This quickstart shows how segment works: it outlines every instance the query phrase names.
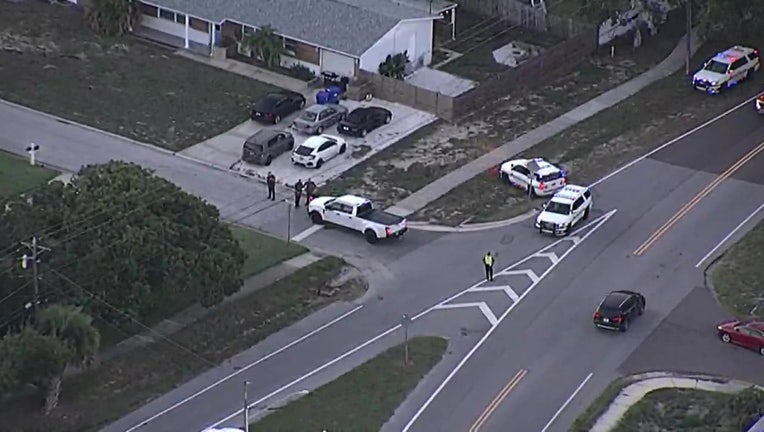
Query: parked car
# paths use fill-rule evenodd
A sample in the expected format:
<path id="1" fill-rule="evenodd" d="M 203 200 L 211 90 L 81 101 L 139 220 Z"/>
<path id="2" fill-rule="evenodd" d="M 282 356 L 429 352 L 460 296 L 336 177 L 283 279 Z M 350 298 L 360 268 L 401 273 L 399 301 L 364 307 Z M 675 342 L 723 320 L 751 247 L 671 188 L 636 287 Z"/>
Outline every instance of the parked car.
<path id="1" fill-rule="evenodd" d="M 692 82 L 694 88 L 712 94 L 720 93 L 724 89 L 732 87 L 741 81 L 748 78 L 760 68 L 760 57 L 758 49 L 740 46 L 735 46 L 718 53 L 704 64 L 701 70 L 700 70 L 693 75 Z"/>
<path id="2" fill-rule="evenodd" d="M 573 185 L 567 185 L 562 189 L 555 193 L 553 197 L 543 206 L 543 211 L 536 217 L 535 226 L 539 232 L 549 233 L 558 236 L 563 236 L 569 234 L 577 223 L 588 218 L 592 207 L 592 194 L 588 187 Z"/>
<path id="3" fill-rule="evenodd" d="M 316 104 L 307 108 L 296 118 L 292 124 L 292 128 L 297 132 L 310 135 L 318 134 L 322 134 L 325 129 L 337 123 L 347 115 L 348 109 L 340 104 L 328 105 L 322 105 Z"/>
<path id="4" fill-rule="evenodd" d="M 291 159 L 294 164 L 301 165 L 310 168 L 320 168 L 324 163 L 340 154 L 344 154 L 347 149 L 347 144 L 345 140 L 339 137 L 322 134 L 324 135 L 314 136 L 309 138 L 292 152 Z"/>
<path id="5" fill-rule="evenodd" d="M 518 159 L 506 161 L 500 165 L 500 173 L 503 181 L 526 191 L 532 196 L 540 196 L 551 195 L 566 185 L 566 174 L 563 169 L 548 162 L 541 158 L 535 158 L 533 159 Z"/>
<path id="6" fill-rule="evenodd" d="M 345 135 L 365 137 L 367 133 L 372 131 L 381 126 L 389 123 L 392 119 L 392 112 L 382 107 L 363 107 L 355 109 L 345 116 L 339 123 L 337 128 L 338 132 Z"/>
<path id="7" fill-rule="evenodd" d="M 717 334 L 725 343 L 732 343 L 750 349 L 757 351 L 759 354 L 764 355 L 764 321 L 752 320 L 728 320 L 721 323 L 717 326 Z"/>
<path id="8" fill-rule="evenodd" d="M 644 313 L 646 306 L 646 302 L 645 298 L 642 294 L 632 291 L 620 290 L 618 291 L 613 291 L 605 296 L 598 306 L 593 316 L 593 323 L 599 328 L 614 330 L 624 332 L 628 330 L 631 321 Z"/>
<path id="9" fill-rule="evenodd" d="M 382 239 L 393 238 L 400 238 L 407 230 L 407 219 L 383 211 L 374 209 L 370 200 L 361 197 L 350 195 L 345 195 L 338 197 L 325 196 L 316 198 L 309 202 L 308 211 L 312 222 L 316 224 L 331 224 L 347 228 L 362 233 L 367 241 L 373 244 Z"/>
<path id="10" fill-rule="evenodd" d="M 303 108 L 306 101 L 304 96 L 298 93 L 288 92 L 266 94 L 255 104 L 250 113 L 251 119 L 260 122 L 274 124 L 280 123 L 281 119 Z"/>
<path id="11" fill-rule="evenodd" d="M 285 152 L 291 151 L 294 145 L 294 138 L 290 132 L 268 129 L 263 129 L 249 137 L 244 143 L 242 153 L 242 160 L 247 163 L 261 165 L 270 165 L 273 159 Z"/>

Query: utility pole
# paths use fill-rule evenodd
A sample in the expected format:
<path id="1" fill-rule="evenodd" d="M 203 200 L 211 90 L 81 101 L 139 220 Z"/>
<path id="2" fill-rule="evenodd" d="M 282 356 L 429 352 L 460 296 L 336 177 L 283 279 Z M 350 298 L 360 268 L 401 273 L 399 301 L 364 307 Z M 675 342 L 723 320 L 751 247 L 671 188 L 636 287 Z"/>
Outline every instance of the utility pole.
<path id="1" fill-rule="evenodd" d="M 33 286 L 34 292 L 32 306 L 36 314 L 39 303 L 39 283 L 38 264 L 41 253 L 52 250 L 39 244 L 36 236 L 32 236 L 31 243 L 23 242 L 21 243 L 31 251 L 31 256 L 25 254 L 23 255 L 21 264 L 23 269 L 28 269 L 30 261 L 33 272 Z"/>
<path id="2" fill-rule="evenodd" d="M 691 39 L 692 33 L 692 12 L 691 8 L 692 0 L 686 0 L 686 75 L 690 75 L 691 72 L 690 67 L 690 63 L 692 55 L 692 43 Z"/>
<path id="3" fill-rule="evenodd" d="M 249 418 L 248 395 L 248 391 L 249 381 L 245 381 L 244 384 L 244 430 L 245 432 L 249 432 Z"/>

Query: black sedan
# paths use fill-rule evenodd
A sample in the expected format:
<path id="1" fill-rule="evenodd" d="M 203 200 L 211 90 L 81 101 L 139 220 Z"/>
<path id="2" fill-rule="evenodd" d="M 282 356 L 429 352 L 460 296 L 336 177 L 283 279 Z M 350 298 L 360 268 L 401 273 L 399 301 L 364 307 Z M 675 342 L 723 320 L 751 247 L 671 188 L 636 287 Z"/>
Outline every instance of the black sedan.
<path id="1" fill-rule="evenodd" d="M 338 124 L 337 129 L 340 134 L 354 136 L 364 137 L 369 132 L 374 130 L 382 125 L 390 123 L 393 114 L 387 109 L 380 107 L 364 107 L 355 109 L 351 112 Z"/>
<path id="2" fill-rule="evenodd" d="M 250 115 L 251 119 L 259 122 L 273 124 L 279 123 L 281 119 L 301 109 L 305 106 L 306 100 L 304 96 L 298 93 L 286 92 L 268 94 L 258 100 L 252 109 Z"/>

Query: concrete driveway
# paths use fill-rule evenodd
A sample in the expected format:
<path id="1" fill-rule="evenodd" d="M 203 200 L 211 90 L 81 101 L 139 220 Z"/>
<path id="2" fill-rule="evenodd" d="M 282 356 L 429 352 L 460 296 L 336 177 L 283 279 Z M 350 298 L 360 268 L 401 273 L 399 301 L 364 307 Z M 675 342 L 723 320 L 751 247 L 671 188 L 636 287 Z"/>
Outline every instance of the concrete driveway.
<path id="1" fill-rule="evenodd" d="M 395 103 L 377 99 L 368 102 L 344 101 L 340 103 L 347 107 L 349 112 L 356 108 L 366 106 L 378 106 L 386 108 L 394 114 L 391 123 L 383 126 L 368 134 L 365 138 L 343 137 L 348 143 L 348 152 L 328 161 L 318 170 L 292 165 L 289 153 L 285 153 L 275 158 L 270 166 L 256 166 L 241 162 L 242 147 L 245 140 L 250 136 L 265 128 L 288 130 L 291 123 L 300 113 L 296 113 L 284 119 L 277 125 L 264 125 L 251 121 L 247 121 L 223 134 L 184 150 L 181 154 L 219 166 L 237 170 L 244 175 L 264 179 L 269 171 L 275 174 L 279 183 L 292 186 L 298 179 L 304 180 L 309 177 L 319 185 L 337 177 L 357 164 L 388 147 L 420 128 L 434 121 L 436 117 L 432 114 Z M 295 149 L 309 137 L 290 131 L 295 139 Z M 336 127 L 332 127 L 324 134 L 337 135 Z"/>

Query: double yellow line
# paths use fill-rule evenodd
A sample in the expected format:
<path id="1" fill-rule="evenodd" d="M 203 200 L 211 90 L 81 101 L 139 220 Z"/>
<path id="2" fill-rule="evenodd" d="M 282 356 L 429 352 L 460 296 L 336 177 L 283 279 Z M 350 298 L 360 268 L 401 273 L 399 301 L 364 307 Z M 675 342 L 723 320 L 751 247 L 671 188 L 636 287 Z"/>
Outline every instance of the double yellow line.
<path id="1" fill-rule="evenodd" d="M 476 432 L 481 428 L 491 415 L 503 401 L 525 376 L 529 371 L 522 369 L 514 375 L 514 376 L 501 390 L 481 414 L 469 429 L 469 432 Z"/>
<path id="2" fill-rule="evenodd" d="M 700 202 L 704 198 L 720 185 L 722 182 L 730 177 L 744 165 L 764 150 L 764 141 L 756 147 L 718 176 L 708 185 L 696 195 L 634 251 L 633 255 L 640 256 L 668 231 L 674 225 Z"/>

